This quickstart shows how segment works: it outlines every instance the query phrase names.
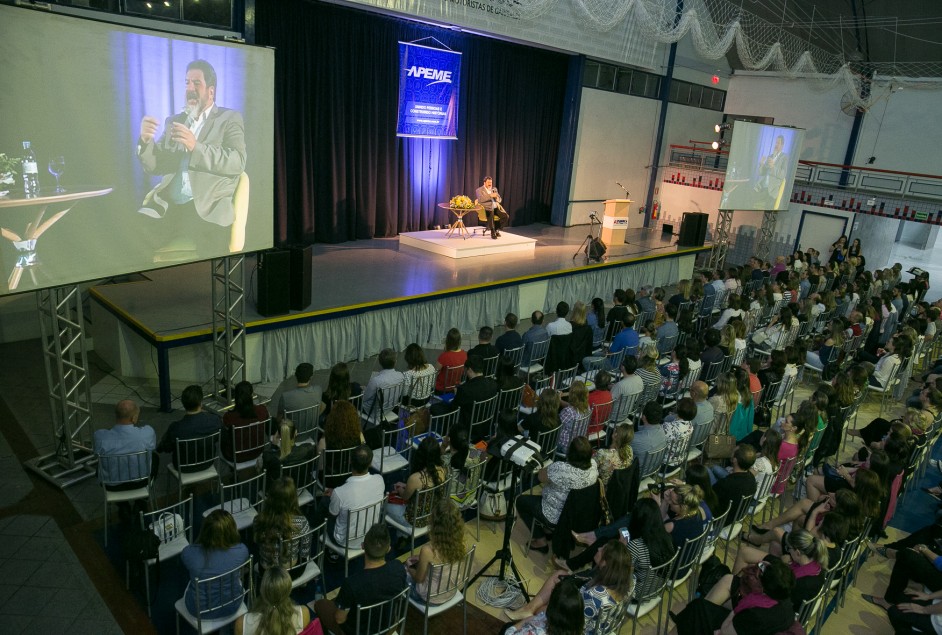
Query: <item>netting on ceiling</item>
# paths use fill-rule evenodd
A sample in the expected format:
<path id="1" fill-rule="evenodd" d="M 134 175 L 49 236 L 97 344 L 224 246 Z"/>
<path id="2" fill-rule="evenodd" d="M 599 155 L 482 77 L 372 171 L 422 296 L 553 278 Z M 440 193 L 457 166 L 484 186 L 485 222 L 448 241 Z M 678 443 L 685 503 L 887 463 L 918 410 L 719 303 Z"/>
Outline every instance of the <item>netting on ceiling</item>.
<path id="1" fill-rule="evenodd" d="M 721 59 L 735 44 L 735 53 L 746 69 L 774 71 L 788 78 L 811 78 L 824 89 L 837 85 L 843 86 L 850 104 L 866 110 L 896 84 L 915 88 L 932 86 L 939 89 L 939 82 L 930 82 L 925 79 L 942 76 L 942 62 L 853 64 L 809 41 L 814 34 L 809 30 L 809 38 L 802 38 L 744 9 L 741 3 L 734 3 L 727 0 L 685 0 L 682 12 L 678 17 L 676 0 L 571 0 L 591 28 L 601 31 L 609 31 L 622 25 L 639 25 L 646 39 L 662 43 L 674 43 L 689 35 L 699 55 L 707 59 Z M 561 0 L 511 0 L 519 16 L 524 19 L 531 19 L 543 14 Z M 867 74 L 876 79 L 870 82 L 864 81 Z"/>

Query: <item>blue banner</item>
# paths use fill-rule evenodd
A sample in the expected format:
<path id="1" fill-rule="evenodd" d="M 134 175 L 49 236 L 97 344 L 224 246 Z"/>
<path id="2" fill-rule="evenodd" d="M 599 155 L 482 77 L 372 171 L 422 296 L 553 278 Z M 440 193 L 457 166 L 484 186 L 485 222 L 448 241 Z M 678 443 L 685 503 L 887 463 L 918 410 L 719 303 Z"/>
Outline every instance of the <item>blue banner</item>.
<path id="1" fill-rule="evenodd" d="M 460 78 L 461 53 L 403 42 L 399 42 L 400 66 L 399 105 L 397 136 L 445 139 L 457 139 L 457 124 Z"/>

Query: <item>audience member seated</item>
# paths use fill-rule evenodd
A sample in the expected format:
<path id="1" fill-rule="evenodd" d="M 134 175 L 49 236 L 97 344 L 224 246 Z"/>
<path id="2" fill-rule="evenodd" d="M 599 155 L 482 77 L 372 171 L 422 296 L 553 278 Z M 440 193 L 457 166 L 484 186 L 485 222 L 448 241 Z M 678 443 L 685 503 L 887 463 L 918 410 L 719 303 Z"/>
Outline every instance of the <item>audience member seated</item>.
<path id="1" fill-rule="evenodd" d="M 468 356 L 476 355 L 482 358 L 482 360 L 487 360 L 498 356 L 499 352 L 496 346 L 491 343 L 493 336 L 493 328 L 489 326 L 484 326 L 479 329 L 478 344 L 468 351 Z"/>
<path id="2" fill-rule="evenodd" d="M 502 355 L 498 360 L 496 378 L 499 390 L 505 391 L 519 388 L 524 385 L 524 380 L 517 375 L 515 366 L 512 360 L 506 356 Z"/>
<path id="3" fill-rule="evenodd" d="M 556 320 L 546 326 L 546 331 L 549 336 L 570 334 L 572 331 L 572 326 L 570 322 L 566 320 L 570 310 L 570 305 L 563 300 L 556 305 Z"/>
<path id="4" fill-rule="evenodd" d="M 324 599 L 318 600 L 312 606 L 326 632 L 338 635 L 360 635 L 357 631 L 357 618 L 359 608 L 390 600 L 407 588 L 407 575 L 402 564 L 395 560 L 387 562 L 386 557 L 391 548 L 388 526 L 380 522 L 369 529 L 363 542 L 364 556 L 364 569 L 344 579 L 335 600 Z"/>
<path id="5" fill-rule="evenodd" d="M 196 589 L 195 579 L 204 580 L 228 572 L 245 563 L 249 557 L 249 549 L 242 543 L 234 518 L 226 511 L 217 509 L 204 518 L 196 542 L 183 548 L 180 558 L 189 575 L 189 581 L 184 595 L 185 605 L 190 614 L 195 616 L 197 612 Z M 200 595 L 199 607 L 218 607 L 202 614 L 203 619 L 221 619 L 235 614 L 240 606 L 240 602 L 234 601 L 243 591 L 240 580 L 236 578 L 227 584 L 207 586 L 202 586 L 201 591 L 207 595 Z"/>
<path id="6" fill-rule="evenodd" d="M 709 400 L 715 415 L 725 415 L 730 418 L 737 407 L 739 400 L 739 393 L 735 373 L 731 372 L 725 374 L 721 373 L 716 380 L 714 394 Z"/>
<path id="7" fill-rule="evenodd" d="M 260 421 L 269 420 L 268 410 L 263 406 L 255 404 L 253 399 L 254 395 L 253 387 L 250 382 L 244 381 L 236 384 L 233 392 L 234 402 L 233 408 L 224 415 L 222 420 L 224 428 L 221 440 L 221 453 L 228 460 L 233 460 L 232 434 L 231 430 L 241 428 Z M 245 433 L 236 433 L 236 442 L 235 455 L 238 463 L 255 459 L 261 454 L 267 431 L 257 429 L 251 437 Z"/>
<path id="8" fill-rule="evenodd" d="M 301 633 L 311 620 L 310 612 L 307 606 L 295 605 L 291 599 L 292 581 L 285 569 L 278 567 L 273 567 L 266 570 L 262 576 L 251 610 L 246 614 L 239 617 L 234 626 L 235 635 L 262 635 L 275 633 L 294 634 Z"/>
<path id="9" fill-rule="evenodd" d="M 662 399 L 673 396 L 680 384 L 687 376 L 690 372 L 686 346 L 683 344 L 678 344 L 670 354 L 670 361 L 663 365 L 659 366 L 659 371 L 662 377 L 662 381 L 659 393 Z M 682 395 L 675 395 L 678 397 Z"/>
<path id="10" fill-rule="evenodd" d="M 382 399 L 383 391 L 403 386 L 404 382 L 404 375 L 395 369 L 397 353 L 389 347 L 380 351 L 377 359 L 381 370 L 372 376 L 365 388 L 361 408 L 361 414 L 364 419 L 363 430 L 368 444 L 375 449 L 382 444 L 383 417 L 382 408 Z"/>
<path id="11" fill-rule="evenodd" d="M 611 436 L 611 446 L 607 448 L 602 448 L 596 451 L 595 457 L 599 473 L 599 479 L 604 486 L 608 486 L 609 481 L 615 471 L 631 467 L 634 462 L 634 454 L 631 444 L 634 437 L 634 430 L 629 421 L 616 426 Z"/>
<path id="12" fill-rule="evenodd" d="M 269 404 L 270 414 L 274 416 L 280 416 L 287 410 L 295 410 L 312 406 L 318 404 L 322 398 L 322 389 L 312 382 L 314 371 L 313 365 L 305 362 L 298 365 L 293 376 L 286 379 L 276 390 Z"/>
<path id="13" fill-rule="evenodd" d="M 578 381 L 573 381 L 566 399 L 562 401 L 563 408 L 559 415 L 561 427 L 556 450 L 561 453 L 567 450 L 576 433 L 575 426 L 578 420 L 586 416 L 589 412 L 588 390 L 584 382 Z M 584 431 L 579 431 L 579 434 L 584 434 Z"/>
<path id="14" fill-rule="evenodd" d="M 721 332 L 715 328 L 708 328 L 704 335 L 704 343 L 705 347 L 701 354 L 700 359 L 703 366 L 704 372 L 709 369 L 711 364 L 722 361 L 725 356 L 719 346 L 721 339 Z"/>
<path id="15" fill-rule="evenodd" d="M 386 514 L 402 525 L 420 527 L 424 526 L 425 519 L 416 520 L 419 516 L 423 517 L 429 513 L 432 501 L 430 497 L 425 498 L 426 508 L 416 509 L 417 505 L 413 499 L 417 492 L 441 485 L 447 479 L 447 471 L 443 464 L 441 446 L 434 437 L 429 436 L 425 438 L 413 452 L 410 467 L 410 475 L 405 483 L 397 482 L 393 487 L 394 498 L 390 497 L 385 509 Z"/>
<path id="16" fill-rule="evenodd" d="M 637 358 L 632 355 L 626 354 L 623 359 L 621 368 L 622 372 L 622 379 L 613 386 L 611 392 L 613 401 L 617 401 L 623 397 L 628 397 L 642 394 L 644 387 L 644 382 L 640 375 L 636 374 L 637 366 Z"/>
<path id="17" fill-rule="evenodd" d="M 577 581 L 582 583 L 581 589 L 585 622 L 585 635 L 602 635 L 613 632 L 624 618 L 628 600 L 633 590 L 633 568 L 631 556 L 627 546 L 618 541 L 611 541 L 596 554 L 595 568 L 585 576 L 573 576 Z M 566 574 L 559 571 L 546 581 L 537 595 L 519 610 L 505 610 L 505 615 L 513 621 L 524 620 L 545 610 L 552 592 Z"/>
<path id="18" fill-rule="evenodd" d="M 320 514 L 324 517 L 324 507 L 327 507 L 326 522 L 326 530 L 332 537 L 336 544 L 341 545 L 345 542 L 350 511 L 383 500 L 385 496 L 385 485 L 382 476 L 369 473 L 373 455 L 372 450 L 364 443 L 355 448 L 352 454 L 352 473 L 343 484 L 329 491 L 329 502 L 325 505 L 321 502 Z M 360 548 L 362 540 L 354 540 L 350 543 L 351 548 Z M 371 526 L 364 521 L 358 533 L 362 533 Z"/>
<path id="19" fill-rule="evenodd" d="M 467 499 L 458 499 L 456 492 L 464 490 L 467 486 L 470 471 L 489 457 L 476 447 L 469 446 L 468 429 L 459 423 L 452 428 L 442 444 L 443 455 L 442 459 L 447 471 L 447 478 L 452 482 L 451 489 L 453 498 L 460 504 L 467 503 Z M 472 498 L 477 493 L 472 491 L 468 496 Z"/>
<path id="20" fill-rule="evenodd" d="M 533 345 L 548 341 L 550 336 L 543 324 L 544 318 L 544 314 L 540 311 L 534 311 L 531 315 L 531 327 L 526 331 L 522 337 L 524 348 L 521 364 L 524 368 L 529 367 L 532 362 Z"/>
<path id="21" fill-rule="evenodd" d="M 266 480 L 270 483 L 281 477 L 282 467 L 300 464 L 317 456 L 317 448 L 312 444 L 296 444 L 297 430 L 293 422 L 288 419 L 282 419 L 271 437 L 271 442 L 265 449 L 257 461 L 257 466 L 264 469 L 266 473 Z"/>
<path id="22" fill-rule="evenodd" d="M 449 406 L 451 410 L 460 409 L 460 422 L 468 428 L 472 443 L 476 443 L 486 437 L 490 432 L 490 423 L 477 425 L 475 429 L 471 429 L 472 416 L 475 403 L 482 402 L 495 396 L 498 392 L 497 382 L 492 378 L 484 375 L 484 363 L 482 358 L 476 355 L 469 355 L 465 363 L 465 382 L 458 387 L 454 398 Z M 433 409 L 433 413 L 440 409 L 437 404 Z"/>
<path id="23" fill-rule="evenodd" d="M 657 365 L 659 354 L 658 349 L 656 344 L 652 342 L 642 348 L 639 358 L 639 366 L 635 372 L 642 380 L 645 390 L 652 391 L 648 394 L 656 395 L 661 383 L 661 375 Z"/>
<path id="24" fill-rule="evenodd" d="M 447 333 L 445 339 L 445 349 L 437 358 L 439 369 L 435 385 L 436 394 L 443 394 L 447 388 L 452 389 L 460 380 L 457 370 L 447 370 L 463 367 L 467 359 L 467 353 L 461 349 L 461 332 L 456 328 L 451 328 Z"/>
<path id="25" fill-rule="evenodd" d="M 640 338 L 638 333 L 634 328 L 636 317 L 626 310 L 621 320 L 622 329 L 615 335 L 609 348 L 609 353 L 617 353 L 624 350 L 624 357 L 637 357 Z"/>
<path id="26" fill-rule="evenodd" d="M 404 358 L 408 368 L 404 375 L 403 403 L 415 407 L 423 406 L 428 403 L 434 389 L 434 383 L 430 378 L 436 374 L 434 366 L 426 361 L 424 350 L 416 342 L 407 346 L 404 352 Z"/>
<path id="27" fill-rule="evenodd" d="M 858 535 L 863 528 L 864 516 L 858 497 L 852 490 L 843 490 L 821 497 L 814 502 L 804 498 L 794 504 L 777 517 L 758 525 L 753 525 L 749 533 L 743 536 L 743 540 L 759 547 L 769 545 L 769 552 L 775 555 L 780 554 L 784 538 L 790 533 L 783 528 L 789 525 L 793 530 L 800 528 L 811 530 L 818 526 L 827 513 L 837 513 L 848 521 L 850 535 Z"/>
<path id="28" fill-rule="evenodd" d="M 695 430 L 702 425 L 711 425 L 715 416 L 715 410 L 713 404 L 707 399 L 709 388 L 705 382 L 697 380 L 691 385 L 690 392 L 690 397 L 693 399 L 697 409 L 697 413 L 692 423 Z"/>
<path id="29" fill-rule="evenodd" d="M 746 444 L 739 444 L 734 452 L 731 460 L 732 464 L 732 471 L 727 477 L 717 482 L 714 488 L 718 501 L 718 508 L 713 512 L 717 515 L 721 515 L 728 509 L 730 510 L 726 520 L 726 525 L 731 525 L 734 521 L 733 515 L 742 500 L 752 497 L 755 493 L 757 485 L 755 477 L 751 470 L 756 458 L 756 452 L 753 446 Z"/>
<path id="30" fill-rule="evenodd" d="M 501 635 L 548 635 L 560 633 L 583 634 L 585 629 L 584 604 L 579 581 L 573 577 L 563 577 L 550 592 L 548 603 L 545 610 L 515 623 L 508 623 L 501 632 Z"/>
<path id="31" fill-rule="evenodd" d="M 505 317 L 504 324 L 505 332 L 497 338 L 495 345 L 498 351 L 501 355 L 507 351 L 519 348 L 524 345 L 523 339 L 516 329 L 518 324 L 518 317 L 513 313 L 508 313 Z"/>
<path id="32" fill-rule="evenodd" d="M 148 425 L 137 426 L 140 414 L 139 406 L 132 400 L 122 400 L 115 405 L 115 424 L 112 428 L 96 430 L 94 434 L 94 450 L 96 455 L 107 456 L 130 454 L 149 450 L 150 471 L 138 469 L 146 465 L 132 461 L 128 463 L 126 472 L 122 469 L 120 474 L 112 474 L 107 471 L 107 462 L 100 465 L 102 480 L 125 480 L 129 482 L 116 485 L 105 485 L 110 491 L 123 491 L 137 489 L 156 477 L 159 465 L 159 455 L 155 454 L 156 444 L 156 435 L 154 429 Z M 132 504 L 127 502 L 118 503 L 119 514 L 123 523 L 133 522 L 139 512 L 147 512 L 147 499 L 139 499 Z"/>
<path id="33" fill-rule="evenodd" d="M 588 404 L 592 412 L 589 424 L 587 436 L 602 432 L 611 415 L 613 404 L 613 396 L 611 390 L 611 376 L 607 371 L 601 370 L 594 376 L 594 381 L 595 389 L 588 394 Z"/>
<path id="34" fill-rule="evenodd" d="M 521 430 L 531 439 L 536 440 L 539 433 L 553 430 L 560 426 L 559 413 L 561 406 L 560 394 L 552 388 L 546 388 L 538 395 L 534 412 L 526 416 L 520 423 Z"/>
<path id="35" fill-rule="evenodd" d="M 572 335 L 570 342 L 570 359 L 578 361 L 586 360 L 592 357 L 593 349 L 594 334 L 592 329 L 587 322 L 587 306 L 582 302 L 578 300 L 573 307 L 570 316 L 571 331 Z"/>
<path id="36" fill-rule="evenodd" d="M 342 457 L 332 455 L 328 456 L 324 450 L 344 450 L 356 447 L 367 442 L 365 436 L 360 427 L 360 418 L 355 408 L 350 402 L 343 401 L 335 403 L 326 422 L 323 435 L 318 443 L 318 452 L 323 459 L 319 462 L 328 475 L 343 471 Z M 335 477 L 327 476 L 325 483 L 328 488 L 337 487 L 345 481 L 346 477 Z M 381 445 L 381 441 L 376 441 L 377 448 Z"/>
<path id="37" fill-rule="evenodd" d="M 517 498 L 516 509 L 522 521 L 533 530 L 534 540 L 530 543 L 530 548 L 542 553 L 547 553 L 549 548 L 546 537 L 546 530 L 557 524 L 568 494 L 572 489 L 581 489 L 594 484 L 598 478 L 598 467 L 592 456 L 591 446 L 585 437 L 577 437 L 569 444 L 566 462 L 557 461 L 540 471 L 538 477 L 543 486 L 542 495 L 523 494 Z"/>
<path id="38" fill-rule="evenodd" d="M 796 620 L 795 616 L 798 608 L 793 602 L 793 596 L 796 586 L 795 574 L 790 566 L 779 559 L 772 559 L 762 566 L 751 567 L 736 577 L 729 575 L 722 577 L 713 587 L 705 597 L 693 600 L 674 618 L 678 635 L 700 635 L 711 632 L 732 633 L 739 635 L 773 635 L 790 631 Z"/>
<path id="39" fill-rule="evenodd" d="M 604 300 L 598 297 L 594 297 L 587 312 L 587 324 L 591 327 L 593 334 L 593 341 L 600 342 L 604 340 L 607 331 L 605 305 Z"/>
<path id="40" fill-rule="evenodd" d="M 424 603 L 430 592 L 434 594 L 439 593 L 442 585 L 447 584 L 448 580 L 442 581 L 442 570 L 438 570 L 436 576 L 431 575 L 432 565 L 458 563 L 467 553 L 463 518 L 456 504 L 450 498 L 440 498 L 433 505 L 428 525 L 428 541 L 421 548 L 417 556 L 412 556 L 406 560 L 406 570 L 412 582 L 411 597 L 419 602 Z M 428 599 L 431 605 L 442 604 L 452 599 L 456 593 L 451 592 Z"/>
<path id="41" fill-rule="evenodd" d="M 203 393 L 202 388 L 197 385 L 189 385 L 182 391 L 181 402 L 185 410 L 185 414 L 182 419 L 171 423 L 157 447 L 158 452 L 171 453 L 173 465 L 178 467 L 179 463 L 176 454 L 176 441 L 205 437 L 222 429 L 222 422 L 218 415 L 203 411 L 202 407 Z M 215 448 L 211 448 L 208 444 L 199 444 L 196 456 L 185 457 L 190 465 L 185 470 L 195 472 L 203 470 L 216 459 Z"/>
<path id="42" fill-rule="evenodd" d="M 736 385 L 739 396 L 737 404 L 729 421 L 729 433 L 739 441 L 753 431 L 755 416 L 755 406 L 750 386 L 750 378 L 749 373 L 739 367 L 732 371 L 736 378 Z"/>
<path id="43" fill-rule="evenodd" d="M 348 401 L 354 397 L 362 394 L 362 388 L 358 383 L 350 381 L 349 369 L 346 363 L 341 362 L 334 365 L 331 369 L 327 387 L 322 396 L 323 407 L 321 418 L 322 425 L 329 414 L 333 404 L 338 401 Z"/>
<path id="44" fill-rule="evenodd" d="M 310 540 L 304 540 L 299 543 L 290 541 L 295 537 L 308 532 L 310 528 L 307 518 L 302 514 L 298 504 L 298 495 L 293 478 L 283 477 L 269 484 L 264 503 L 253 522 L 253 538 L 258 550 L 259 566 L 263 571 L 274 566 L 280 566 L 292 573 L 292 577 L 302 574 L 303 569 L 293 573 L 290 569 L 298 563 L 300 553 L 310 550 Z M 279 553 L 279 544 L 283 545 Z"/>
<path id="45" fill-rule="evenodd" d="M 728 305 L 726 309 L 724 309 L 719 318 L 713 325 L 713 329 L 722 329 L 734 318 L 741 318 L 743 314 L 739 295 L 731 294 L 728 299 Z"/>
<path id="46" fill-rule="evenodd" d="M 712 512 L 705 503 L 703 490 L 699 486 L 690 484 L 681 484 L 667 487 L 661 495 L 656 495 L 653 499 L 659 506 L 664 528 L 670 535 L 675 547 L 679 549 L 689 540 L 701 535 L 707 524 L 712 518 Z"/>
<path id="47" fill-rule="evenodd" d="M 646 403 L 642 411 L 641 422 L 631 444 L 636 460 L 643 462 L 648 454 L 667 445 L 667 438 L 663 429 L 663 407 L 655 401 Z"/>

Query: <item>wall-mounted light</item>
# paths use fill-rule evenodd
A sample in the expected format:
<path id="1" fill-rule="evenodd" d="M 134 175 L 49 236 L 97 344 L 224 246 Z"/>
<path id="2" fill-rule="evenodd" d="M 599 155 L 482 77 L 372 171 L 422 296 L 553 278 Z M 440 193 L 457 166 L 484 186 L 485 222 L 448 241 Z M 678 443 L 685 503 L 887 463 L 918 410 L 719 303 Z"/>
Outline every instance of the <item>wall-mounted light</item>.
<path id="1" fill-rule="evenodd" d="M 732 124 L 727 122 L 727 123 L 716 124 L 714 127 L 715 132 L 718 133 L 728 130 L 732 127 Z"/>
<path id="2" fill-rule="evenodd" d="M 716 140 L 711 143 L 711 147 L 715 150 L 718 150 L 727 146 L 728 142 L 724 140 Z"/>

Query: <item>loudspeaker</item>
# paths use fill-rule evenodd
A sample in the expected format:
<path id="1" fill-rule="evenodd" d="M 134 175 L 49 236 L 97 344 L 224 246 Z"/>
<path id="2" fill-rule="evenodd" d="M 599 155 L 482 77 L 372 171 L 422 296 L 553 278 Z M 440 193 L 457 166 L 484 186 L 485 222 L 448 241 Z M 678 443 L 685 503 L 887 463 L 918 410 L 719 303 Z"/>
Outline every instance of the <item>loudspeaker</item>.
<path id="1" fill-rule="evenodd" d="M 673 235 L 674 230 L 674 226 L 671 224 L 664 223 L 662 226 L 662 233 L 664 234 L 668 234 Z"/>
<path id="2" fill-rule="evenodd" d="M 305 310 L 311 303 L 312 271 L 312 261 L 313 249 L 311 245 L 306 246 L 295 246 L 289 247 L 290 259 L 290 310 Z"/>
<path id="3" fill-rule="evenodd" d="M 708 215 L 704 213 L 694 212 L 684 212 L 679 237 L 678 245 L 682 247 L 694 247 L 703 246 L 705 239 L 707 227 Z"/>
<path id="4" fill-rule="evenodd" d="M 594 260 L 601 261 L 607 250 L 606 244 L 599 239 L 593 238 L 589 246 L 589 256 L 590 260 Z"/>
<path id="5" fill-rule="evenodd" d="M 272 249 L 258 253 L 257 277 L 257 298 L 256 307 L 259 314 L 265 317 L 289 313 L 290 293 L 290 251 L 283 249 Z"/>

